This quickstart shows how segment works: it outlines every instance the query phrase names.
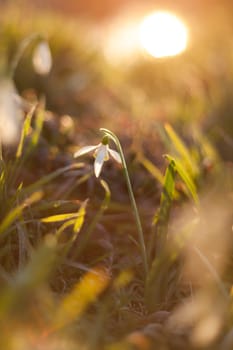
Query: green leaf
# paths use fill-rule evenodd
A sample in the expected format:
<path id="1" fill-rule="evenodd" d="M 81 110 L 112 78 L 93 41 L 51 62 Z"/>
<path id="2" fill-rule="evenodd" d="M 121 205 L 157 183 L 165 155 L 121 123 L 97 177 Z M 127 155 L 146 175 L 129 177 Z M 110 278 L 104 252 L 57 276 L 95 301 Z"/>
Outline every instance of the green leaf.
<path id="1" fill-rule="evenodd" d="M 157 242 L 156 244 L 158 248 L 158 250 L 162 249 L 163 246 L 166 240 L 167 232 L 167 228 L 169 217 L 171 207 L 174 196 L 175 184 L 175 165 L 174 161 L 171 161 L 168 166 L 164 177 L 164 182 L 163 189 L 160 200 L 160 205 L 158 214 L 156 215 L 155 216 L 153 221 L 156 225 L 157 238 Z"/>
<path id="2" fill-rule="evenodd" d="M 81 229 L 83 225 L 85 217 L 86 212 L 86 208 L 88 200 L 86 200 L 81 206 L 78 212 L 78 215 L 76 219 L 75 220 L 73 228 L 74 233 L 75 233 L 72 238 L 73 242 L 76 238 L 77 234 Z"/>
<path id="3" fill-rule="evenodd" d="M 68 236 L 62 244 L 62 250 L 61 254 L 60 259 L 63 260 L 69 251 L 82 227 L 84 222 L 88 200 L 85 200 L 77 212 L 69 213 L 54 215 L 41 219 L 41 222 L 48 223 L 65 221 L 56 231 L 55 235 L 58 242 L 59 244 L 59 239 L 64 231 L 69 227 L 73 227 L 69 231 L 70 234 Z"/>
<path id="4" fill-rule="evenodd" d="M 186 170 L 181 161 L 169 155 L 167 155 L 164 157 L 170 161 L 168 162 L 172 162 L 175 164 L 175 168 L 177 172 L 181 178 L 184 182 L 189 192 L 191 197 L 197 205 L 199 202 L 196 186 L 192 178 Z"/>
<path id="5" fill-rule="evenodd" d="M 63 232 L 64 232 L 67 227 L 72 226 L 74 225 L 75 221 L 75 219 L 71 219 L 63 223 L 61 227 L 56 231 L 56 237 L 59 238 Z"/>
<path id="6" fill-rule="evenodd" d="M 101 209 L 102 211 L 106 210 L 109 204 L 111 197 L 111 193 L 108 185 L 104 180 L 100 180 L 100 183 L 103 188 L 105 192 L 105 197 L 103 203 L 102 201 Z"/>
<path id="7" fill-rule="evenodd" d="M 24 144 L 25 138 L 29 135 L 31 124 L 31 120 L 36 106 L 34 105 L 31 109 L 26 116 L 21 133 L 20 140 L 17 149 L 16 154 L 16 158 L 20 158 L 21 157 Z"/>
<path id="8" fill-rule="evenodd" d="M 45 113 L 44 108 L 41 108 L 41 107 L 37 109 L 37 111 L 35 119 L 35 128 L 32 134 L 31 143 L 31 147 L 34 148 L 37 146 L 40 136 L 43 126 L 44 121 L 44 117 Z"/>
<path id="9" fill-rule="evenodd" d="M 70 226 L 73 226 L 73 234 L 71 239 L 70 242 L 73 242 L 76 238 L 83 225 L 86 212 L 86 207 L 88 200 L 87 200 L 82 203 L 82 204 L 78 212 L 60 214 L 54 215 L 47 217 L 41 219 L 40 221 L 46 223 L 52 223 L 56 222 L 67 221 L 57 230 L 56 235 L 58 238 L 66 228 Z"/>
<path id="10" fill-rule="evenodd" d="M 160 200 L 160 206 L 158 212 L 154 218 L 155 230 L 154 234 L 151 238 L 149 249 L 151 256 L 151 252 L 156 244 L 156 255 L 153 261 L 150 269 L 148 275 L 146 283 L 146 294 L 145 292 L 147 306 L 150 310 L 154 310 L 159 303 L 163 300 L 164 296 L 165 289 L 167 282 L 168 274 L 170 266 L 167 259 L 165 259 L 165 255 L 167 258 L 167 238 L 168 224 L 170 212 L 172 204 L 174 198 L 175 186 L 175 174 L 176 174 L 174 161 L 171 161 L 168 166 L 164 178 L 164 182 L 163 189 Z"/>
<path id="11" fill-rule="evenodd" d="M 67 220 L 71 219 L 76 218 L 79 216 L 79 213 L 75 212 L 76 213 L 69 213 L 54 215 L 47 217 L 41 219 L 41 222 L 47 223 L 58 222 Z"/>
<path id="12" fill-rule="evenodd" d="M 25 200 L 21 204 L 17 206 L 9 212 L 3 220 L 0 225 L 0 235 L 4 233 L 10 226 L 22 213 L 25 207 L 29 206 L 38 201 L 42 198 L 43 194 L 43 192 L 39 191 L 38 192 L 34 192 L 30 197 Z"/>
<path id="13" fill-rule="evenodd" d="M 79 245 L 75 254 L 75 257 L 76 259 L 86 246 L 97 224 L 101 218 L 106 209 L 108 208 L 111 196 L 111 193 L 107 183 L 103 180 L 100 180 L 100 183 L 103 188 L 105 192 L 105 196 L 102 202 L 100 207 L 87 229 L 86 232 L 84 232 L 82 240 L 80 241 Z"/>
<path id="14" fill-rule="evenodd" d="M 165 129 L 177 152 L 181 157 L 187 168 L 191 173 L 194 177 L 198 172 L 198 170 L 197 166 L 192 158 L 188 149 L 180 137 L 179 137 L 170 124 L 165 124 Z"/>

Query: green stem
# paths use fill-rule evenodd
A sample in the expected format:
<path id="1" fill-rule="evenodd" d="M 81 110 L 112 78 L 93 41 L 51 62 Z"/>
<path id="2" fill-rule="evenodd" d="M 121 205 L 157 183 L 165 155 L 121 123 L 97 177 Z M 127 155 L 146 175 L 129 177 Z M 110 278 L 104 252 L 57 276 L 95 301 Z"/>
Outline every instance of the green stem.
<path id="1" fill-rule="evenodd" d="M 129 195 L 134 214 L 138 233 L 138 237 L 140 245 L 144 268 L 146 276 L 147 276 L 148 270 L 148 265 L 146 249 L 145 245 L 143 232 L 140 218 L 133 191 L 132 186 L 130 180 L 128 171 L 124 155 L 120 142 L 117 136 L 112 132 L 107 129 L 101 127 L 100 131 L 111 138 L 114 142 L 119 152 L 121 159 L 124 173 L 126 180 Z"/>
<path id="2" fill-rule="evenodd" d="M 19 47 L 11 63 L 10 68 L 10 77 L 13 78 L 14 76 L 15 71 L 25 51 L 30 44 L 35 40 L 42 40 L 42 38 L 41 34 L 37 33 L 33 33 L 33 34 L 28 37 L 27 37 L 21 42 Z"/>

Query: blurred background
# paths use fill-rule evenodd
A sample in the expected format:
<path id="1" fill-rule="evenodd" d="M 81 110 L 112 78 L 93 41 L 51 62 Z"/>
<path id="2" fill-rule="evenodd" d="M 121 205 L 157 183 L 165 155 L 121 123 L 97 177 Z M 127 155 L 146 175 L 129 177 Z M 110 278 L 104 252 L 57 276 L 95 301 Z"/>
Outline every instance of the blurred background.
<path id="1" fill-rule="evenodd" d="M 233 10 L 233 1 L 198 0 L 189 1 L 179 0 L 175 1 L 97 0 L 78 1 L 44 0 L 22 1 L 1 0 L 1 49 L 7 62 L 1 65 L 5 67 L 11 60 L 20 41 L 30 33 L 39 32 L 46 36 L 51 47 L 54 64 L 51 73 L 47 76 L 40 77 L 33 71 L 30 57 L 33 47 L 26 52 L 16 70 L 14 79 L 18 90 L 25 97 L 32 98 L 33 94 L 45 96 L 48 109 L 61 114 L 76 116 L 88 127 L 104 125 L 117 131 L 129 124 L 128 132 L 132 136 L 134 127 L 139 128 L 144 136 L 151 132 L 151 127 L 154 121 L 172 121 L 183 136 L 188 134 L 191 124 L 197 122 L 218 145 L 220 151 L 226 159 L 231 159 L 233 128 L 232 123 L 233 103 L 232 93 L 233 81 L 233 28 L 232 24 Z M 140 29 L 145 17 L 157 11 L 167 11 L 178 18 L 185 27 L 187 37 L 183 49 L 179 53 L 161 58 L 153 57 L 147 47 L 159 40 L 160 47 L 167 41 L 173 44 L 180 40 L 172 36 L 175 31 L 167 24 L 168 34 L 159 29 L 157 34 L 153 33 L 153 28 L 148 28 L 143 40 L 140 36 Z"/>
<path id="2" fill-rule="evenodd" d="M 232 2 L 228 0 L 224 0 L 220 2 L 216 0 L 207 0 L 204 2 L 200 0 L 192 0 L 188 1 L 184 0 L 178 0 L 174 1 L 170 0 L 146 0 L 142 1 L 136 0 L 103 0 L 99 1 L 95 0 L 81 1 L 70 0 L 65 2 L 61 0 L 33 0 L 31 1 L 25 1 L 25 4 L 32 6 L 36 8 L 47 9 L 74 17 L 79 16 L 98 21 L 114 16 L 117 12 L 122 10 L 125 6 L 129 6 L 133 9 L 134 6 L 142 5 L 150 7 L 160 7 L 183 12 L 190 16 L 206 16 L 210 12 L 215 11 L 216 7 L 221 8 L 225 7 L 232 8 L 233 6 Z M 9 0 L 0 0 L 4 4 L 9 3 Z"/>
<path id="3" fill-rule="evenodd" d="M 150 349 L 147 345 L 138 345 L 140 329 L 154 339 L 157 348 L 156 333 L 161 339 L 161 349 L 188 349 L 179 327 L 186 318 L 194 320 L 195 344 L 189 349 L 220 349 L 212 346 L 224 327 L 230 338 L 230 346 L 222 345 L 221 349 L 232 349 L 233 320 L 232 313 L 232 226 L 233 120 L 233 2 L 212 0 L 147 0 L 141 1 L 127 0 L 0 0 L 0 139 L 4 142 L 7 117 L 12 115 L 13 134 L 19 133 L 25 117 L 21 141 L 17 149 L 5 142 L 1 159 L 0 202 L 6 204 L 0 208 L 2 243 L 0 251 L 0 314 L 3 338 L 0 342 L 3 349 L 77 349 L 78 341 L 91 342 L 82 349 Z M 75 161 L 73 155 L 79 147 L 100 143 L 99 127 L 109 128 L 118 136 L 123 147 L 142 221 L 150 259 L 154 259 L 159 230 L 165 229 L 164 237 L 176 241 L 177 248 L 170 244 L 155 269 L 155 275 L 145 294 L 145 275 L 142 267 L 131 209 L 121 167 L 111 161 L 104 165 L 103 177 L 109 186 L 100 184 L 93 175 L 93 157 L 88 157 Z M 45 346 L 51 332 L 57 331 L 57 317 L 67 316 L 67 341 L 78 340 L 74 345 L 61 345 L 63 329 L 54 336 L 55 343 Z M 174 305 L 181 305 L 179 320 L 173 319 L 170 332 L 155 316 L 154 310 L 160 310 L 166 317 L 174 311 Z M 119 345 L 107 347 L 103 344 L 117 341 L 122 338 L 134 343 L 131 347 Z M 169 165 L 163 154 L 173 155 L 180 167 L 176 179 L 174 175 L 174 159 Z M 75 314 L 81 294 L 84 298 L 85 317 Z M 35 69 L 35 54 L 39 49 L 40 70 Z M 204 217 L 199 214 L 199 203 L 194 203 L 199 193 Z M 74 210 L 81 226 L 76 230 L 73 220 Z M 121 271 L 127 275 L 117 282 L 115 278 Z M 64 214 L 71 218 L 69 225 L 63 224 Z M 93 288 L 93 276 L 97 276 L 98 289 Z M 195 290 L 203 287 L 203 294 L 195 296 Z M 100 302 L 88 309 L 96 297 Z M 104 268 L 96 271 L 95 265 L 101 263 Z M 131 283 L 131 268 L 135 274 Z M 59 306 L 59 298 L 66 296 Z M 187 335 L 191 329 L 187 321 Z M 79 233 L 84 222 L 84 230 Z M 87 204 L 87 215 L 84 219 Z"/>

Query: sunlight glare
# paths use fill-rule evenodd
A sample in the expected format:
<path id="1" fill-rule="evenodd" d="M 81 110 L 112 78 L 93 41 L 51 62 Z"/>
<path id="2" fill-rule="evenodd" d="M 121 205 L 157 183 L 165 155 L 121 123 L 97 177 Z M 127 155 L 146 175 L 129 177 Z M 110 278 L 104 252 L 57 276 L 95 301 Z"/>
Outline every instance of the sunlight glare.
<path id="1" fill-rule="evenodd" d="M 145 17 L 142 22 L 139 29 L 139 39 L 142 47 L 153 57 L 158 58 L 177 55 L 185 50 L 187 45 L 188 35 L 187 27 L 185 25 L 178 17 L 171 13 L 162 11 L 157 11 Z"/>

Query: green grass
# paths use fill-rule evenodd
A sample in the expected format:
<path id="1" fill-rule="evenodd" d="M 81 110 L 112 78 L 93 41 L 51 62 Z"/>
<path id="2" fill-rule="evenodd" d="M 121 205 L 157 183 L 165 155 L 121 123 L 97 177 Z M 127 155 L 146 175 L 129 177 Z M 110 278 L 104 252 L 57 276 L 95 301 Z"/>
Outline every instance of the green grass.
<path id="1" fill-rule="evenodd" d="M 48 349 L 123 350 L 172 349 L 233 349 L 232 266 L 232 210 L 233 188 L 231 107 L 228 103 L 233 91 L 232 63 L 228 56 L 232 45 L 227 39 L 220 58 L 226 63 L 226 71 L 220 79 L 217 70 L 208 73 L 208 64 L 204 60 L 206 53 L 214 54 L 214 49 L 205 47 L 205 36 L 196 48 L 176 60 L 157 63 L 150 61 L 137 62 L 126 70 L 112 67 L 82 42 L 82 25 L 66 24 L 63 19 L 38 13 L 35 22 L 27 19 L 18 28 L 19 12 L 11 8 L 2 14 L 1 51 L 6 60 L 0 64 L 4 75 L 21 40 L 33 32 L 41 32 L 48 37 L 54 60 L 52 71 L 46 78 L 36 76 L 31 67 L 32 48 L 26 51 L 15 73 L 15 85 L 32 107 L 26 112 L 18 142 L 11 146 L 3 145 L 0 163 L 0 331 L 0 348 L 9 350 Z M 113 129 L 122 146 L 141 222 L 148 270 L 145 274 L 145 259 L 124 177 L 122 166 L 110 160 L 104 164 L 100 180 L 94 177 L 92 156 L 73 159 L 73 154 L 80 146 L 99 143 L 102 136 L 98 127 Z M 83 89 L 69 90 L 70 79 L 78 74 L 89 78 L 88 82 Z M 193 82 L 181 80 L 188 72 L 187 57 L 198 72 Z M 56 33 L 58 23 L 63 30 Z M 74 30 L 81 35 L 71 35 Z"/>

